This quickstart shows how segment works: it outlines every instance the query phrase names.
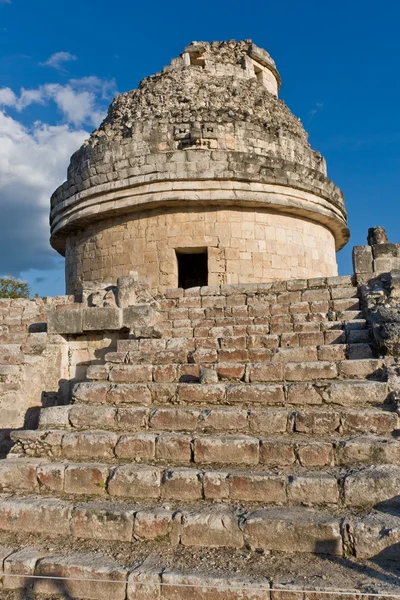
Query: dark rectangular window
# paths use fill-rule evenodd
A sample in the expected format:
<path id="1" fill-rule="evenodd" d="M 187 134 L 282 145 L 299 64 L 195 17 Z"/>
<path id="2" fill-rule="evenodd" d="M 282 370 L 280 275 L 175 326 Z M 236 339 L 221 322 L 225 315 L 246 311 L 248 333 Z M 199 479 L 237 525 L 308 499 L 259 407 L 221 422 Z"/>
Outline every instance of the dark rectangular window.
<path id="1" fill-rule="evenodd" d="M 207 249 L 198 249 L 200 250 L 180 251 L 176 251 L 178 267 L 178 287 L 186 289 L 191 287 L 204 286 L 208 286 L 208 260 Z"/>

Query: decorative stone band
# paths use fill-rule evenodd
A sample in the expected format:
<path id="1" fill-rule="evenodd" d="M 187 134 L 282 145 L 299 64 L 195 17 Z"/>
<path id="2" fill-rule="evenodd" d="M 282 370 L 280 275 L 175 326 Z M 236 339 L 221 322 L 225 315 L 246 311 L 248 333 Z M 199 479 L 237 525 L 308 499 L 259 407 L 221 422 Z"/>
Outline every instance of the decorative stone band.
<path id="1" fill-rule="evenodd" d="M 204 179 L 165 181 L 156 181 L 137 185 L 137 178 L 132 178 L 121 181 L 103 184 L 79 193 L 58 204 L 51 212 L 52 246 L 64 255 L 66 239 L 71 232 L 81 229 L 94 221 L 149 208 L 186 205 L 230 207 L 230 206 L 253 207 L 302 217 L 325 226 L 331 231 L 335 238 L 336 250 L 340 249 L 347 243 L 349 236 L 344 206 L 338 202 L 303 190 L 298 187 L 247 181 Z"/>

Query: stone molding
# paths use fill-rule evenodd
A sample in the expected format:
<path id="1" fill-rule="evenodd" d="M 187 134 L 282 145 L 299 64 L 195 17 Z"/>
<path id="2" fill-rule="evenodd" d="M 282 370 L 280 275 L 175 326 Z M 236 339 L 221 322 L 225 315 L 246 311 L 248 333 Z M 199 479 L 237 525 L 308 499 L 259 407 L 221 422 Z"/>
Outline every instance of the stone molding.
<path id="1" fill-rule="evenodd" d="M 71 232 L 81 229 L 95 220 L 99 220 L 148 208 L 164 207 L 190 203 L 194 205 L 218 206 L 227 208 L 231 206 L 241 206 L 265 208 L 282 213 L 299 216 L 324 225 L 331 230 L 335 238 L 337 250 L 341 249 L 349 240 L 349 232 L 346 222 L 346 215 L 344 207 L 331 199 L 321 197 L 297 187 L 256 182 L 197 179 L 186 181 L 179 180 L 150 182 L 137 186 L 137 178 L 129 178 L 117 183 L 107 183 L 77 194 L 53 208 L 51 215 L 52 227 L 51 245 L 60 252 L 64 254 L 66 237 Z"/>

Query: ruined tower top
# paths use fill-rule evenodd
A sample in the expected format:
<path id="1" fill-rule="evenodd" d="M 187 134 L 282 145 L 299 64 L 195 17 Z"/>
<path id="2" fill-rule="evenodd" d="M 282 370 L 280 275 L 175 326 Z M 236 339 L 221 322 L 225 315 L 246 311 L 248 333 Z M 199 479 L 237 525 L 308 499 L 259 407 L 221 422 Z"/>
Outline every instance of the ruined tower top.
<path id="1" fill-rule="evenodd" d="M 342 192 L 327 178 L 325 159 L 311 148 L 301 123 L 278 97 L 280 78 L 274 62 L 268 53 L 248 40 L 216 42 L 193 42 L 161 72 L 143 79 L 137 89 L 119 95 L 114 99 L 102 124 L 72 157 L 66 182 L 54 192 L 51 202 L 51 243 L 66 259 L 67 291 L 74 291 L 84 279 L 112 280 L 134 269 L 157 290 L 190 283 L 180 277 L 180 263 L 187 261 L 187 270 L 200 269 L 202 283 L 241 283 L 274 279 L 336 275 L 335 251 L 347 242 L 349 235 Z"/>
<path id="2" fill-rule="evenodd" d="M 239 78 L 256 78 L 265 88 L 269 92 L 277 96 L 280 86 L 280 77 L 274 61 L 267 51 L 257 46 L 250 40 L 245 40 L 238 42 L 232 40 L 225 42 L 193 42 L 187 46 L 179 58 L 173 59 L 170 66 L 165 68 L 165 72 L 171 69 L 178 69 L 189 66 L 199 66 L 212 76 L 233 76 Z"/>

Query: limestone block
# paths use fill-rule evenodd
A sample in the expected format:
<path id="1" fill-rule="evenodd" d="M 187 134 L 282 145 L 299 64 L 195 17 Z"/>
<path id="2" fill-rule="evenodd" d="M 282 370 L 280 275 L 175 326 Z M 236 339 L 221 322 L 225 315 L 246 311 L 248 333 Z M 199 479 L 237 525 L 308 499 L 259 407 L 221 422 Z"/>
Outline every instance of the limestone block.
<path id="1" fill-rule="evenodd" d="M 243 534 L 238 525 L 238 518 L 230 508 L 207 508 L 198 512 L 189 513 L 184 513 L 182 518 L 181 533 L 181 543 L 185 546 L 231 547 L 232 548 L 239 548 L 243 546 Z"/>
<path id="2" fill-rule="evenodd" d="M 373 266 L 373 261 L 372 250 L 370 246 L 354 246 L 352 255 L 353 259 L 353 265 L 354 273 L 370 273 L 374 271 Z"/>
<path id="3" fill-rule="evenodd" d="M 122 326 L 122 312 L 119 308 L 103 307 L 93 307 L 89 308 L 83 309 L 82 326 L 83 331 L 100 331 L 119 330 Z"/>
<path id="4" fill-rule="evenodd" d="M 83 332 L 83 309 L 69 309 L 65 310 L 47 309 L 46 315 L 47 319 L 47 327 L 48 333 L 71 334 L 78 334 Z"/>
<path id="5" fill-rule="evenodd" d="M 75 506 L 72 513 L 71 531 L 73 536 L 78 538 L 102 540 L 110 540 L 131 542 L 133 533 L 134 511 L 124 506 L 121 506 L 116 503 L 96 502 L 92 502 L 81 505 Z"/>
<path id="6" fill-rule="evenodd" d="M 129 306 L 123 309 L 122 322 L 122 326 L 133 330 L 142 327 L 150 327 L 156 325 L 157 321 L 157 313 L 155 309 L 148 304 L 139 304 L 134 306 Z"/>
<path id="7" fill-rule="evenodd" d="M 293 509 L 267 509 L 255 511 L 247 517 L 244 530 L 245 540 L 252 548 L 284 552 L 293 552 L 293 547 L 299 552 L 342 555 L 342 540 L 340 532 L 340 521 L 314 511 L 299 510 Z"/>
<path id="8" fill-rule="evenodd" d="M 96 554 L 85 554 L 73 553 L 66 556 L 54 556 L 41 560 L 35 572 L 36 575 L 42 575 L 50 579 L 35 579 L 34 588 L 35 594 L 56 595 L 60 593 L 60 582 L 50 577 L 68 578 L 68 592 L 72 597 L 83 598 L 90 600 L 126 600 L 127 570 L 121 567 L 115 560 Z M 84 579 L 91 579 L 89 584 Z"/>
<path id="9" fill-rule="evenodd" d="M 135 285 L 138 281 L 138 277 L 137 273 L 131 276 L 125 277 L 119 277 L 117 280 L 117 303 L 120 308 L 125 308 L 136 304 L 137 300 L 136 289 Z"/>

